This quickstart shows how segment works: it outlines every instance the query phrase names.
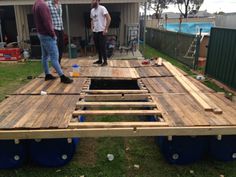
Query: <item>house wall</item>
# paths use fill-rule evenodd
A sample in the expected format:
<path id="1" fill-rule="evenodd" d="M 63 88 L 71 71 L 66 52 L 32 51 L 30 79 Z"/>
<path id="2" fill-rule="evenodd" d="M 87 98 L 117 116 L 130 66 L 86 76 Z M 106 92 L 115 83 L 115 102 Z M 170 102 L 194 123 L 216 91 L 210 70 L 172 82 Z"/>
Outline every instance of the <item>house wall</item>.
<path id="1" fill-rule="evenodd" d="M 139 3 L 125 3 L 121 4 L 105 4 L 106 8 L 107 6 L 108 11 L 121 12 L 121 20 L 120 33 L 119 38 L 122 45 L 124 42 L 125 30 L 125 26 L 126 24 L 135 23 L 139 23 Z M 68 5 L 69 9 L 69 16 L 70 28 L 71 36 L 74 37 L 78 37 L 80 36 L 84 38 L 85 36 L 85 29 L 83 16 L 84 12 L 89 12 L 90 10 L 90 5 L 88 4 L 75 4 L 71 5 Z M 21 6 L 15 5 L 14 7 L 15 11 L 18 36 L 18 37 L 20 41 L 29 39 L 29 35 L 27 18 L 27 14 L 33 13 L 32 12 L 32 5 L 25 5 Z M 63 14 L 63 18 L 65 30 L 66 34 L 67 32 L 67 23 L 66 16 L 65 5 L 63 5 L 64 12 Z M 114 30 L 112 28 L 110 31 L 111 34 L 116 34 Z"/>
<path id="2" fill-rule="evenodd" d="M 125 4 L 107 4 L 105 5 L 109 12 L 121 12 L 121 19 L 119 36 L 118 36 L 122 45 L 124 42 L 125 30 L 125 26 L 126 24 L 135 23 L 139 23 L 139 4 L 137 3 L 127 3 Z M 77 37 L 80 36 L 84 37 L 85 35 L 85 28 L 84 23 L 83 14 L 90 11 L 90 5 L 69 5 L 70 28 L 71 36 Z M 64 20 L 65 32 L 67 32 L 67 28 L 66 30 L 67 24 L 65 10 L 64 11 L 63 18 Z M 110 29 L 110 34 L 116 34 L 116 30 L 114 29 Z"/>

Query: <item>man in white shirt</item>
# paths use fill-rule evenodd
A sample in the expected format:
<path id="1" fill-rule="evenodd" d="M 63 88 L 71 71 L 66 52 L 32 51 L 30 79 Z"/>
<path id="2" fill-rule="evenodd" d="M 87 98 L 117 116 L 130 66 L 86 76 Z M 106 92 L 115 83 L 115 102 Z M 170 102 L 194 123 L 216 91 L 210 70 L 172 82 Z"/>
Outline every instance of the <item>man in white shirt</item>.
<path id="1" fill-rule="evenodd" d="M 99 56 L 99 60 L 93 63 L 96 64 L 101 64 L 101 66 L 106 66 L 107 64 L 106 44 L 106 35 L 108 32 L 109 27 L 111 20 L 111 18 L 107 10 L 104 6 L 100 5 L 100 0 L 92 0 L 91 6 L 92 6 L 90 17 L 91 17 L 91 30 L 93 31 L 94 37 L 95 46 Z"/>

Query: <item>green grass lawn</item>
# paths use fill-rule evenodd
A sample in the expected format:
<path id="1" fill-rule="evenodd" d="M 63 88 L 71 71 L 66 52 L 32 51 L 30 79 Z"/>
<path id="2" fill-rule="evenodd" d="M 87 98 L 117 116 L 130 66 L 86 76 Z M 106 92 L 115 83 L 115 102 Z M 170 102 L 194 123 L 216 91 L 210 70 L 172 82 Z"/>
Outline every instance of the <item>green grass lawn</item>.
<path id="1" fill-rule="evenodd" d="M 86 177 L 223 177 L 222 174 L 225 177 L 236 177 L 236 162 L 225 163 L 213 161 L 214 160 L 208 158 L 196 163 L 192 165 L 184 166 L 169 165 L 164 159 L 155 143 L 154 138 L 150 137 L 142 137 L 138 138 L 82 138 L 73 161 L 64 167 L 60 168 L 41 168 L 29 161 L 26 165 L 19 169 L 11 170 L 0 170 L 0 177 L 51 177 L 55 176 L 62 177 L 79 177 L 84 175 Z M 37 76 L 42 71 L 40 62 L 26 62 L 28 63 L 10 64 L 0 64 L 0 91 L 1 99 L 3 99 L 5 95 L 12 93 L 19 87 L 29 81 L 26 76 Z M 148 56 L 163 56 L 164 59 L 168 57 L 150 48 Z M 104 116 L 96 120 L 105 121 L 114 120 L 114 117 L 108 117 Z M 108 153 L 114 154 L 115 158 L 112 162 L 108 161 L 106 157 Z M 134 168 L 134 165 L 139 165 L 139 169 Z M 180 64 L 176 63 L 177 65 L 181 65 L 180 67 L 185 67 Z M 118 119 L 116 116 L 116 122 Z"/>
<path id="2" fill-rule="evenodd" d="M 39 75 L 42 71 L 41 62 L 37 61 L 32 61 L 34 62 L 17 63 L 17 64 L 14 63 L 10 64 L 0 63 L 0 101 L 3 100 L 6 95 L 14 92 L 18 88 L 29 81 L 27 78 L 28 76 L 32 76 L 34 77 Z"/>

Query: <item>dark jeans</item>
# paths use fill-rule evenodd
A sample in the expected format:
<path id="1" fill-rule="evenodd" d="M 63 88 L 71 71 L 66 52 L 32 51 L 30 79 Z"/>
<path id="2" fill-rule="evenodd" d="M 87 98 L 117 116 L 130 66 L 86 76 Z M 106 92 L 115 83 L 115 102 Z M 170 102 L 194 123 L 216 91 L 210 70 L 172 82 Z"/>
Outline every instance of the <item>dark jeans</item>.
<path id="1" fill-rule="evenodd" d="M 106 46 L 106 36 L 103 35 L 103 32 L 95 32 L 93 33 L 94 35 L 94 40 L 95 46 L 99 56 L 99 61 L 107 62 Z"/>
<path id="2" fill-rule="evenodd" d="M 62 54 L 63 56 L 64 41 L 64 32 L 63 31 L 55 30 L 55 31 L 57 38 L 57 44 L 59 53 L 59 57 L 58 60 L 59 58 L 59 62 L 61 65 Z"/>

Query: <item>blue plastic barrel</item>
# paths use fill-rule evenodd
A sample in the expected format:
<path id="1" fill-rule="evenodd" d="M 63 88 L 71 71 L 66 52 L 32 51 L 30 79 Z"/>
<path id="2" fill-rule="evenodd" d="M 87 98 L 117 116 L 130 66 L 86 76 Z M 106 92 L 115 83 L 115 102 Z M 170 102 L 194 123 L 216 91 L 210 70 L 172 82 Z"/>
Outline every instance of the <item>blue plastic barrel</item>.
<path id="1" fill-rule="evenodd" d="M 210 147 L 209 154 L 215 159 L 221 161 L 225 161 L 225 162 L 229 161 L 233 161 L 236 160 L 236 136 L 223 136 L 221 140 L 217 140 L 217 138 L 215 137 L 211 137 L 210 142 Z"/>
<path id="2" fill-rule="evenodd" d="M 26 146 L 24 142 L 22 141 L 20 141 L 17 143 L 16 144 L 14 140 L 1 140 L 0 143 L 0 169 L 4 169 L 17 168 L 21 166 L 25 161 L 27 157 L 26 148 Z"/>
<path id="3" fill-rule="evenodd" d="M 69 163 L 72 159 L 75 153 L 77 144 L 78 144 L 79 140 L 78 138 L 74 138 L 72 139 L 50 139 L 34 140 L 30 140 L 29 146 L 30 150 L 30 155 L 33 161 L 38 164 L 45 167 L 58 167 L 63 166 Z"/>
<path id="4" fill-rule="evenodd" d="M 208 149 L 208 142 L 206 137 L 195 137 L 179 136 L 177 137 L 173 137 L 171 141 L 169 141 L 167 137 L 158 137 L 157 139 L 157 143 L 160 147 L 161 151 L 168 163 L 172 164 L 181 165 L 185 165 L 193 163 L 201 159 L 206 153 Z"/>
<path id="5" fill-rule="evenodd" d="M 83 116 L 80 116 L 79 118 L 79 122 L 85 122 L 86 120 L 87 119 Z M 84 108 L 84 110 L 85 110 L 85 109 Z"/>
<path id="6" fill-rule="evenodd" d="M 147 116 L 147 121 L 152 122 L 156 122 L 157 120 L 155 116 Z"/>

